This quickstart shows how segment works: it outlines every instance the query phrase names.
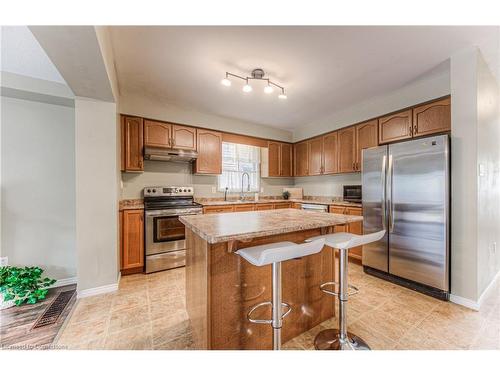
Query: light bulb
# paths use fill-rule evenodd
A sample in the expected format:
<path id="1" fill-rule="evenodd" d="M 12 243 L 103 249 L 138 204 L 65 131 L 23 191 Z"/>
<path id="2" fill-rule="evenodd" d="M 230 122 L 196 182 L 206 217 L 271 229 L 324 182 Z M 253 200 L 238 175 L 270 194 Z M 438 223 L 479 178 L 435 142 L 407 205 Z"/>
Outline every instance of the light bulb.
<path id="1" fill-rule="evenodd" d="M 231 82 L 228 78 L 224 78 L 221 82 L 221 84 L 228 87 L 231 86 Z"/>
<path id="2" fill-rule="evenodd" d="M 247 93 L 252 91 L 252 87 L 248 84 L 247 84 L 245 85 L 244 85 L 242 90 Z"/>
<path id="3" fill-rule="evenodd" d="M 279 100 L 280 99 L 284 99 L 282 100 L 287 99 L 287 97 L 284 93 L 282 93 L 278 95 Z"/>
<path id="4" fill-rule="evenodd" d="M 272 86 L 268 85 L 264 88 L 264 92 L 267 94 L 269 94 L 273 92 L 274 91 Z"/>

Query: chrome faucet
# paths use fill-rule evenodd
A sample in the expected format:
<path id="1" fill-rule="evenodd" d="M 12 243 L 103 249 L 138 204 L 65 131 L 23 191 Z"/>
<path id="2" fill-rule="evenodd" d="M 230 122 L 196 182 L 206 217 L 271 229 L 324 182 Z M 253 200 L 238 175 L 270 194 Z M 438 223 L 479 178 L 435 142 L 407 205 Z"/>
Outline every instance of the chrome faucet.
<path id="1" fill-rule="evenodd" d="M 240 200 L 244 200 L 245 197 L 244 192 L 244 187 L 243 183 L 244 181 L 244 177 L 246 174 L 248 183 L 247 187 L 247 191 L 250 192 L 250 177 L 248 173 L 246 172 L 245 171 L 242 175 L 241 185 L 242 187 L 241 189 Z"/>

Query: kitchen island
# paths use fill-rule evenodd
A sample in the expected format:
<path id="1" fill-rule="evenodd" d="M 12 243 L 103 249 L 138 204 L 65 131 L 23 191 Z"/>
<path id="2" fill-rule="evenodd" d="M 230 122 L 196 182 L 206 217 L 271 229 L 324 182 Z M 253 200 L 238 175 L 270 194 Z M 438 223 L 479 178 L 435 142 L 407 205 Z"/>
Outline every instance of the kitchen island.
<path id="1" fill-rule="evenodd" d="M 309 237 L 333 232 L 334 226 L 362 220 L 363 217 L 292 209 L 276 209 L 278 210 L 183 216 L 179 218 L 186 228 L 186 306 L 191 325 L 195 347 L 199 349 L 272 349 L 271 325 L 249 323 L 246 317 L 251 307 L 258 303 L 271 300 L 271 266 L 255 267 L 234 253 L 239 249 L 264 244 L 285 241 L 300 243 Z M 330 248 L 325 247 L 321 253 L 284 262 L 282 271 L 283 301 L 291 305 L 292 311 L 283 322 L 283 343 L 314 327 L 334 315 L 334 299 L 318 290 L 320 284 L 334 279 L 334 257 Z M 268 319 L 271 310 L 263 308 L 255 318 Z"/>

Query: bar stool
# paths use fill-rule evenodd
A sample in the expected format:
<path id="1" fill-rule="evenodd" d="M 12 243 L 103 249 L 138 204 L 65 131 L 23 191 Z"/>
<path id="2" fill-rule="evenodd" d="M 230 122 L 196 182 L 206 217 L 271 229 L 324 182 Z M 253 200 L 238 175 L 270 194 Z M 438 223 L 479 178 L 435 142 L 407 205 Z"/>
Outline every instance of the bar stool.
<path id="1" fill-rule="evenodd" d="M 318 239 L 301 244 L 297 244 L 288 241 L 268 244 L 246 248 L 237 251 L 236 253 L 253 265 L 258 267 L 272 264 L 272 301 L 264 302 L 258 304 L 252 307 L 247 314 L 247 318 L 251 323 L 266 324 L 271 324 L 273 331 L 273 350 L 281 350 L 281 331 L 283 319 L 291 312 L 291 308 L 289 304 L 282 302 L 281 269 L 281 262 L 314 254 L 320 252 L 325 244 L 325 239 Z M 256 319 L 251 318 L 252 313 L 260 307 L 270 305 L 272 308 L 272 319 L 268 320 Z M 287 309 L 283 314 L 283 307 Z"/>
<path id="2" fill-rule="evenodd" d="M 335 249 L 339 249 L 339 282 L 332 281 L 324 283 L 320 286 L 321 291 L 331 295 L 337 296 L 339 301 L 339 316 L 338 329 L 329 329 L 321 331 L 316 337 L 314 342 L 316 350 L 371 350 L 364 340 L 347 331 L 347 305 L 348 297 L 358 292 L 357 288 L 348 284 L 348 252 L 350 248 L 365 245 L 369 243 L 378 241 L 384 236 L 386 231 L 381 231 L 364 235 L 358 235 L 349 233 L 341 232 L 309 238 L 305 241 L 316 241 L 319 239 L 325 239 L 325 245 Z M 338 292 L 332 291 L 325 287 L 338 285 Z"/>

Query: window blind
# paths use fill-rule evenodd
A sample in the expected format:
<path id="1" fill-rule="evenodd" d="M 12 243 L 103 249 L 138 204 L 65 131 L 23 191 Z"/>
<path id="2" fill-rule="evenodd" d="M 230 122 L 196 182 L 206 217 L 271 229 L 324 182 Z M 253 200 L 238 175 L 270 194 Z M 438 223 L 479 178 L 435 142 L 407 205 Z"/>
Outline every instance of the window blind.
<path id="1" fill-rule="evenodd" d="M 243 173 L 248 172 L 250 179 L 250 192 L 258 192 L 260 188 L 260 147 L 233 143 L 222 142 L 222 173 L 218 178 L 218 191 L 224 192 L 227 186 L 229 192 L 241 192 L 242 188 L 242 177 Z M 247 179 L 245 176 L 244 187 L 244 191 L 247 192 Z"/>

